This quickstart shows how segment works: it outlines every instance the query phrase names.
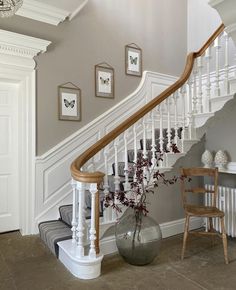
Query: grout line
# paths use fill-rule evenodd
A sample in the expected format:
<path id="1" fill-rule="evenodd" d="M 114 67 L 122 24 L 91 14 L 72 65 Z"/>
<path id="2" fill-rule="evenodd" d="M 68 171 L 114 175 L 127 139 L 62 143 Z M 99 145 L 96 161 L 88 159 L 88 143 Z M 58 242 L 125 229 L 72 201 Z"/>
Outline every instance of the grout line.
<path id="1" fill-rule="evenodd" d="M 176 270 L 172 268 L 170 270 L 174 272 L 179 276 L 185 279 L 186 280 L 187 280 L 193 284 L 199 287 L 204 290 L 208 290 L 208 289 L 204 287 L 200 284 L 193 280 L 180 273 Z"/>

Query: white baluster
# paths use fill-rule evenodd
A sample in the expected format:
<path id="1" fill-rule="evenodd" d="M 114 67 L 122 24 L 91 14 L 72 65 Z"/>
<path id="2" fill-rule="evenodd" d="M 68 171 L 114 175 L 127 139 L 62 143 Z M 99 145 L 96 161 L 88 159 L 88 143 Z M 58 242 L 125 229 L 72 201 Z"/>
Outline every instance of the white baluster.
<path id="1" fill-rule="evenodd" d="M 134 123 L 133 128 L 133 132 L 134 148 L 134 157 L 133 162 L 136 163 L 137 161 L 137 137 L 136 126 Z M 136 181 L 136 171 L 135 169 L 134 174 L 133 180 Z"/>
<path id="2" fill-rule="evenodd" d="M 198 71 L 197 67 L 197 63 L 195 60 L 193 70 L 193 89 L 192 104 L 193 104 L 192 109 L 192 113 L 195 114 L 197 113 L 197 104 L 198 100 L 197 95 L 197 77 Z"/>
<path id="3" fill-rule="evenodd" d="M 202 87 L 202 70 L 203 66 L 202 61 L 202 57 L 200 57 L 202 56 L 198 57 L 197 62 L 198 60 L 197 64 L 198 68 L 198 91 L 197 108 L 197 112 L 199 113 L 203 113 L 203 105 L 202 94 L 203 96 Z"/>
<path id="4" fill-rule="evenodd" d="M 215 77 L 215 94 L 216 96 L 220 96 L 220 89 L 219 80 L 220 82 L 219 75 L 219 57 L 220 47 L 221 49 L 220 44 L 220 39 L 218 36 L 215 40 L 214 44 L 215 50 L 215 70 L 216 68 Z"/>
<path id="5" fill-rule="evenodd" d="M 116 192 L 120 190 L 120 178 L 118 170 L 118 144 L 119 140 L 117 137 L 114 142 L 114 146 L 115 160 L 115 174 L 114 178 L 115 190 Z"/>
<path id="6" fill-rule="evenodd" d="M 105 172 L 104 181 L 104 194 L 106 197 L 109 193 L 108 175 L 108 150 L 107 146 L 104 150 L 104 164 L 105 170 L 104 174 Z M 107 208 L 105 208 L 103 214 L 104 221 L 108 221 L 111 220 L 111 208 L 109 207 Z"/>
<path id="7" fill-rule="evenodd" d="M 163 148 L 164 150 L 163 146 L 164 142 L 163 137 L 163 105 L 162 102 L 159 106 L 160 118 L 160 125 L 159 140 L 160 152 L 163 153 Z M 163 161 L 161 160 L 159 160 L 159 167 L 163 167 Z"/>
<path id="8" fill-rule="evenodd" d="M 193 84 L 191 77 L 190 77 L 188 81 L 189 92 L 188 97 L 189 97 L 188 100 L 188 139 L 190 139 L 190 141 L 193 137 L 193 120 L 192 105 L 193 105 L 192 102 L 192 82 Z"/>
<path id="9" fill-rule="evenodd" d="M 211 54 L 211 46 L 209 46 L 206 51 L 205 55 L 206 61 L 206 72 L 207 76 L 206 89 L 206 95 L 205 110 L 203 111 L 207 112 L 211 112 L 211 105 L 210 101 L 211 97 L 211 87 L 210 70 L 210 62 L 212 57 Z"/>
<path id="10" fill-rule="evenodd" d="M 78 224 L 77 216 L 78 208 L 78 198 L 77 189 L 76 187 L 77 183 L 76 181 L 72 179 L 71 184 L 73 191 L 73 201 L 72 218 L 72 242 L 75 243 L 76 241 L 76 231 Z"/>
<path id="11" fill-rule="evenodd" d="M 129 178 L 129 174 L 128 157 L 128 148 L 127 139 L 128 131 L 125 131 L 124 134 L 124 151 L 125 157 L 124 155 L 125 163 L 124 171 L 125 177 L 124 190 L 127 191 L 130 189 Z"/>
<path id="12" fill-rule="evenodd" d="M 146 138 L 147 140 L 146 135 L 146 129 L 147 129 L 145 117 L 144 116 L 142 124 L 143 126 L 143 157 L 146 158 L 147 158 L 147 153 L 146 144 L 147 146 L 146 142 Z"/>
<path id="13" fill-rule="evenodd" d="M 225 71 L 224 88 L 225 92 L 228 96 L 230 94 L 230 90 L 229 75 L 229 35 L 225 32 L 224 31 L 225 47 Z"/>
<path id="14" fill-rule="evenodd" d="M 186 105 L 185 107 L 186 101 L 186 95 L 187 93 L 186 88 L 186 84 L 184 84 L 181 88 L 180 92 L 182 97 L 182 131 L 181 136 L 182 146 L 181 150 L 183 154 L 184 149 L 183 145 L 184 143 L 185 138 L 186 140 Z"/>
<path id="15" fill-rule="evenodd" d="M 157 164 L 156 153 L 155 131 L 155 114 L 153 109 L 151 113 L 152 127 L 152 143 L 151 147 L 152 155 L 152 161 L 151 159 L 152 164 L 152 168 L 155 168 L 156 164 Z"/>
<path id="16" fill-rule="evenodd" d="M 174 142 L 177 146 L 179 138 L 178 135 L 178 116 L 177 103 L 178 95 L 178 91 L 176 91 L 173 95 L 174 111 L 174 131 L 175 129 L 174 134 Z"/>
<path id="17" fill-rule="evenodd" d="M 171 127 L 170 112 L 170 97 L 167 98 L 165 104 L 166 102 L 167 116 L 167 150 L 169 150 L 170 152 L 171 148 Z"/>
<path id="18" fill-rule="evenodd" d="M 83 201 L 84 203 L 85 188 L 85 184 L 81 182 L 77 182 L 77 188 L 79 196 L 79 210 L 78 217 L 77 236 L 77 254 L 79 257 L 83 257 L 84 255 L 84 234 L 85 230 L 84 223 L 84 206 Z"/>
<path id="19" fill-rule="evenodd" d="M 89 234 L 90 232 L 90 242 L 89 257 L 93 259 L 94 258 L 96 258 L 96 250 L 95 246 L 96 234 L 95 221 L 95 217 L 96 195 L 98 190 L 97 189 L 97 185 L 96 183 L 92 183 L 91 185 L 90 183 L 91 202 L 91 220 L 90 229 Z"/>

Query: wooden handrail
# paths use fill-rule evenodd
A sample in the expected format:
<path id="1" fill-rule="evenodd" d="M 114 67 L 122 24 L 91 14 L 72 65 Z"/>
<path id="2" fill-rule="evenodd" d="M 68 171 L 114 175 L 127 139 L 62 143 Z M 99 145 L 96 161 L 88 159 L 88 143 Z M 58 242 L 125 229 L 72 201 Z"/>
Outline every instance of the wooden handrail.
<path id="1" fill-rule="evenodd" d="M 188 79 L 192 71 L 193 66 L 195 58 L 201 56 L 205 51 L 213 42 L 223 31 L 225 27 L 222 23 L 215 32 L 211 36 L 199 51 L 190 53 L 188 54 L 185 67 L 183 72 L 181 76 L 175 83 L 165 90 L 159 95 L 152 100 L 122 123 L 102 138 L 96 143 L 79 156 L 71 165 L 71 173 L 73 178 L 78 181 L 88 183 L 100 183 L 103 179 L 104 173 L 98 171 L 96 172 L 85 172 L 81 171 L 82 166 L 97 153 L 117 137 L 127 129 L 130 127 L 168 97 L 182 86 Z"/>

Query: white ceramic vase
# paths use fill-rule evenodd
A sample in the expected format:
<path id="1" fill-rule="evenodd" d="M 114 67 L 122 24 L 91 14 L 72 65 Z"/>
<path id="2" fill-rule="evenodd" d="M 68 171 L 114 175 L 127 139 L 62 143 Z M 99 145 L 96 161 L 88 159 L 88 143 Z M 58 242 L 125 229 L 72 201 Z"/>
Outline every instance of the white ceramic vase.
<path id="1" fill-rule="evenodd" d="M 225 170 L 226 168 L 226 167 L 228 160 L 226 153 L 222 150 L 219 150 L 216 154 L 214 160 L 216 167 L 218 167 L 219 170 Z"/>
<path id="2" fill-rule="evenodd" d="M 202 154 L 201 160 L 204 165 L 204 168 L 210 168 L 212 167 L 213 159 L 212 153 L 208 150 L 204 150 L 206 151 Z"/>

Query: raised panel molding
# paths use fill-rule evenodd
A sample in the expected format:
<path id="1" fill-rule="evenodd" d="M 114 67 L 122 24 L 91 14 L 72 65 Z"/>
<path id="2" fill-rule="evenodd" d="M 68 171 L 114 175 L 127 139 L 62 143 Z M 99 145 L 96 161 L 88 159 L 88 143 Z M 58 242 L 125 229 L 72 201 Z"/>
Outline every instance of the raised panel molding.
<path id="1" fill-rule="evenodd" d="M 37 224 L 41 221 L 58 218 L 58 214 L 57 210 L 60 205 L 67 204 L 72 201 L 72 191 L 70 183 L 70 172 L 69 167 L 72 161 L 82 152 L 115 127 L 120 124 L 123 120 L 143 106 L 147 102 L 154 98 L 157 91 L 161 92 L 175 82 L 177 78 L 172 76 L 151 72 L 145 71 L 138 87 L 133 93 L 104 113 L 88 124 L 44 154 L 36 158 L 35 179 L 36 177 L 35 202 L 35 232 L 37 232 Z M 95 161 L 99 161 L 100 157 L 98 154 Z"/>

